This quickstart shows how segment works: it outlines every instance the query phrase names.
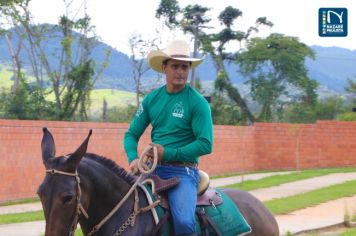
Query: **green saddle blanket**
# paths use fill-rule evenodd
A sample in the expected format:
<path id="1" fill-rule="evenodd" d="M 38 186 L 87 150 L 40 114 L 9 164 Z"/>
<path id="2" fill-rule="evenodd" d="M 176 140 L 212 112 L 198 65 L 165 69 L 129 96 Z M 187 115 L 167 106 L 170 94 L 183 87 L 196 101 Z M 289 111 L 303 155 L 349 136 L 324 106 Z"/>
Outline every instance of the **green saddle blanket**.
<path id="1" fill-rule="evenodd" d="M 242 235 L 251 232 L 251 228 L 249 224 L 248 224 L 238 208 L 234 203 L 231 198 L 219 189 L 215 189 L 216 193 L 222 198 L 222 204 L 216 205 L 201 206 L 197 206 L 197 212 L 203 209 L 205 213 L 211 220 L 218 230 L 221 236 L 231 236 Z M 198 215 L 196 213 L 196 231 L 198 235 L 202 235 L 202 231 L 203 229 L 200 223 Z M 164 209 L 159 205 L 155 208 L 160 220 L 165 214 L 165 209 Z M 170 232 L 173 232 L 170 223 L 165 225 L 163 231 L 163 235 L 171 235 Z M 208 230 L 210 236 L 217 235 L 214 229 L 209 224 Z M 152 198 L 154 198 L 151 191 L 150 187 L 145 187 L 150 193 Z"/>

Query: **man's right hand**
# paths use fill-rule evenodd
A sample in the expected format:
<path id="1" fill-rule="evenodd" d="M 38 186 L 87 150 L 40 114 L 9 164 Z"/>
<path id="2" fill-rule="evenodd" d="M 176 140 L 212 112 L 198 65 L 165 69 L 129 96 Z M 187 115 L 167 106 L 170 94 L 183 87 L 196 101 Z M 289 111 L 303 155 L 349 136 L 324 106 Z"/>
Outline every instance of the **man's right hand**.
<path id="1" fill-rule="evenodd" d="M 135 159 L 130 163 L 129 168 L 132 173 L 135 174 L 139 172 L 138 167 L 138 163 L 139 159 L 137 158 Z"/>

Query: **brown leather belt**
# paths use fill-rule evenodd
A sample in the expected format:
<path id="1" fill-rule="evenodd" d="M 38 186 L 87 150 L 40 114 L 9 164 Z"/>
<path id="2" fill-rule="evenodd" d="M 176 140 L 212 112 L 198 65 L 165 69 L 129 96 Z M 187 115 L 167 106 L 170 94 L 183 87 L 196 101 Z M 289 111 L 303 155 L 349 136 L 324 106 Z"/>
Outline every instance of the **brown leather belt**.
<path id="1" fill-rule="evenodd" d="M 157 163 L 159 164 L 157 165 L 167 166 L 171 166 L 184 167 L 197 168 L 198 164 L 193 162 L 187 162 L 173 161 L 167 162 L 169 161 L 161 161 Z"/>

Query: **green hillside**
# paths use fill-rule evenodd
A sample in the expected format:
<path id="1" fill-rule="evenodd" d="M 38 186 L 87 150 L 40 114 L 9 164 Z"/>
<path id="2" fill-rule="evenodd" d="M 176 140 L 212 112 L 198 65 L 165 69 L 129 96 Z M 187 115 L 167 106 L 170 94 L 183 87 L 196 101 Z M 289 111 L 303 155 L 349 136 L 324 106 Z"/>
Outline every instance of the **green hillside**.
<path id="1" fill-rule="evenodd" d="M 4 88 L 6 89 L 10 89 L 13 82 L 12 83 L 11 78 L 13 73 L 5 67 L 0 65 L 0 89 Z"/>
<path id="2" fill-rule="evenodd" d="M 104 97 L 107 102 L 109 109 L 113 107 L 118 106 L 124 107 L 130 104 L 135 106 L 136 98 L 136 94 L 132 92 L 125 91 L 113 89 L 94 89 L 91 93 L 90 98 L 91 96 L 91 104 L 89 114 L 96 117 L 101 115 L 103 104 Z M 5 67 L 0 65 L 0 90 L 2 89 L 9 90 L 14 82 L 11 79 L 12 75 L 12 71 Z M 47 99 L 54 100 L 54 94 L 49 94 Z"/>
<path id="3" fill-rule="evenodd" d="M 92 116 L 96 116 L 100 115 L 102 111 L 104 97 L 107 102 L 108 106 L 108 108 L 111 108 L 117 106 L 126 106 L 130 104 L 135 106 L 136 93 L 112 89 L 94 89 L 91 93 L 90 97 L 91 97 L 90 115 Z"/>

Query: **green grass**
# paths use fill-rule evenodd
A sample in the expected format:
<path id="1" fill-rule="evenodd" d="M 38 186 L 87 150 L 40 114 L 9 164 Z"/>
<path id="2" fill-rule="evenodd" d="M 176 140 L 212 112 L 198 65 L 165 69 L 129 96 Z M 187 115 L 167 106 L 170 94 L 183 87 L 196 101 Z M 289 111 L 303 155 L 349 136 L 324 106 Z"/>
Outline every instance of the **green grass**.
<path id="1" fill-rule="evenodd" d="M 29 212 L 21 213 L 16 213 L 10 214 L 0 215 L 0 224 L 20 223 L 23 222 L 37 221 L 44 220 L 44 215 L 42 210 L 38 211 Z"/>
<path id="2" fill-rule="evenodd" d="M 84 236 L 81 230 L 79 229 L 78 228 L 75 232 L 75 236 Z M 44 236 L 44 234 L 41 234 L 41 236 Z"/>
<path id="3" fill-rule="evenodd" d="M 337 236 L 355 236 L 356 234 L 356 228 L 351 228 L 353 229 L 348 229 L 342 233 Z"/>
<path id="4" fill-rule="evenodd" d="M 289 197 L 280 198 L 267 201 L 264 202 L 265 206 L 275 215 L 289 213 L 297 210 L 316 205 L 322 203 L 340 198 L 356 195 L 356 181 L 355 180 L 349 181 L 343 183 L 330 186 L 311 191 L 306 193 L 294 195 Z"/>
<path id="5" fill-rule="evenodd" d="M 91 92 L 90 96 L 91 102 L 90 111 L 91 115 L 96 116 L 102 112 L 103 103 L 104 97 L 107 102 L 108 106 L 108 108 L 110 108 L 118 106 L 124 107 L 130 104 L 135 106 L 136 98 L 136 94 L 132 92 L 123 91 L 111 89 L 96 89 Z"/>
<path id="6" fill-rule="evenodd" d="M 14 81 L 12 80 L 11 79 L 13 75 L 13 73 L 12 68 L 7 66 L 1 65 L 0 66 L 0 86 L 1 90 L 3 88 L 6 90 L 10 90 L 11 86 L 12 86 Z M 36 81 L 35 77 L 27 75 L 27 80 L 28 82 L 32 82 Z"/>
<path id="7" fill-rule="evenodd" d="M 25 199 L 17 200 L 2 202 L 1 201 L 0 206 L 4 206 L 15 205 L 22 204 L 31 203 L 38 202 L 40 201 L 38 197 L 33 197 L 35 198 L 29 198 Z"/>
<path id="8" fill-rule="evenodd" d="M 104 98 L 106 99 L 107 105 L 109 109 L 115 107 L 119 106 L 120 107 L 125 107 L 128 105 L 135 105 L 136 103 L 136 94 L 132 92 L 122 91 L 123 90 L 107 89 L 95 89 L 91 91 L 90 96 L 90 102 L 89 115 L 94 117 L 98 117 L 102 114 L 103 102 Z M 54 93 L 50 93 L 52 94 L 48 94 L 46 98 L 50 101 L 55 101 L 55 98 Z"/>
<path id="9" fill-rule="evenodd" d="M 272 176 L 263 178 L 258 180 L 249 180 L 242 183 L 238 183 L 230 185 L 223 186 L 229 188 L 235 188 L 243 190 L 248 191 L 261 188 L 265 188 L 269 187 L 276 186 L 283 184 L 306 179 L 325 175 L 335 173 L 341 173 L 356 172 L 356 168 L 334 168 L 332 169 L 307 170 L 305 170 L 289 174 L 277 175 Z"/>
<path id="10" fill-rule="evenodd" d="M 0 68 L 0 88 L 10 89 L 13 83 L 13 80 L 12 82 L 11 78 L 13 74 L 12 72 L 9 68 L 2 66 Z"/>
<path id="11" fill-rule="evenodd" d="M 235 176 L 239 176 L 251 174 L 264 173 L 270 173 L 274 171 L 269 171 L 267 170 L 265 171 L 258 171 L 248 172 L 243 174 L 240 172 L 226 174 L 222 174 L 218 175 L 210 176 L 210 179 L 216 179 L 230 177 Z M 281 172 L 279 171 L 275 171 L 276 172 Z M 280 171 L 282 172 L 285 170 Z"/>
<path id="12" fill-rule="evenodd" d="M 77 229 L 75 233 L 75 236 L 83 236 L 83 234 L 81 230 L 79 229 Z"/>

